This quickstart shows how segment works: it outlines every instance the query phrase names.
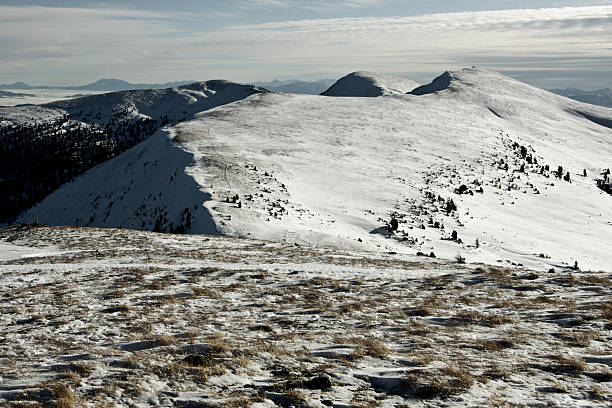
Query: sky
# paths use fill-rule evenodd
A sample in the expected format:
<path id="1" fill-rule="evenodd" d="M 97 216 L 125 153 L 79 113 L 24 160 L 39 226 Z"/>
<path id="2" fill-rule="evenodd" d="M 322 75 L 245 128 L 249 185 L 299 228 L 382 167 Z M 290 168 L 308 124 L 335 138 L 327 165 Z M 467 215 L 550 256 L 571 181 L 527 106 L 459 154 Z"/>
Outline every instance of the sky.
<path id="1" fill-rule="evenodd" d="M 612 0 L 587 1 L 523 0 L 339 0 L 335 1 L 319 0 L 173 0 L 94 1 L 86 0 L 0 0 L 0 83 L 22 82 L 50 85 L 85 84 L 101 78 L 118 78 L 133 82 L 147 83 L 186 80 L 226 79 L 241 82 L 297 78 L 309 80 L 320 78 L 335 79 L 354 71 L 363 70 L 404 76 L 425 83 L 444 71 L 473 65 L 498 71 L 543 88 L 579 87 L 585 89 L 612 87 Z"/>

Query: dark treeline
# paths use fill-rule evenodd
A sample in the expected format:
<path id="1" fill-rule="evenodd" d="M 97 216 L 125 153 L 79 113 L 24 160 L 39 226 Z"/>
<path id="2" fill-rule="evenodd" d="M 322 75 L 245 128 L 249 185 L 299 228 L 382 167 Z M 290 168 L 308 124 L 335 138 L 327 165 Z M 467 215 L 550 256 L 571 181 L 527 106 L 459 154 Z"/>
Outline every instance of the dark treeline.
<path id="1" fill-rule="evenodd" d="M 71 120 L 70 115 L 42 122 L 0 127 L 0 222 L 9 221 L 25 210 L 31 207 L 60 186 L 95 166 L 114 157 L 149 137 L 170 120 L 165 116 L 157 120 L 146 118 L 123 120 L 119 118 L 123 112 L 117 112 L 114 118 L 106 124 L 88 124 Z M 80 117 L 82 113 L 74 116 Z"/>

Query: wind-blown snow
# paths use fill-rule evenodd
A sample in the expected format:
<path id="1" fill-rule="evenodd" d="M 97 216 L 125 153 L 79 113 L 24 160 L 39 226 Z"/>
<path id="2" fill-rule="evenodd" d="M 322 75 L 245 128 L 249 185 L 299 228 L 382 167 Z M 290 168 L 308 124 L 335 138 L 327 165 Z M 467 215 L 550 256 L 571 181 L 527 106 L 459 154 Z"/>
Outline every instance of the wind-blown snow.
<path id="1" fill-rule="evenodd" d="M 387 75 L 383 75 L 362 71 L 352 73 L 340 79 L 327 90 L 321 94 L 326 96 L 347 97 L 373 97 L 391 94 L 399 94 L 406 93 L 419 86 L 416 82 L 408 79 Z"/>
<path id="2" fill-rule="evenodd" d="M 202 113 L 104 165 L 90 171 L 74 183 L 64 187 L 19 218 L 28 223 L 36 217 L 45 224 L 72 224 L 102 226 L 152 227 L 151 215 L 168 212 L 161 225 L 163 231 L 185 224 L 184 209 L 199 208 L 198 217 L 209 216 L 220 233 L 278 241 L 395 252 L 421 252 L 451 258 L 460 254 L 470 261 L 562 269 L 575 264 L 588 269 L 612 269 L 609 245 L 612 235 L 612 198 L 596 188 L 594 179 L 602 169 L 612 166 L 612 130 L 597 123 L 612 119 L 612 110 L 579 103 L 547 92 L 493 72 L 471 69 L 448 73 L 451 82 L 438 92 L 415 95 L 391 94 L 381 98 L 338 98 L 281 94 L 261 94 Z M 522 146 L 539 162 L 520 171 L 521 159 L 516 146 Z M 571 173 L 571 184 L 551 175 L 558 165 Z M 437 197 L 456 202 L 459 211 L 446 214 Z M 399 231 L 390 235 L 384 226 L 393 216 L 399 220 Z M 199 232 L 208 222 L 197 217 L 191 232 Z M 157 160 L 159 172 L 149 176 L 144 168 Z M 163 159 L 178 150 L 185 152 L 182 160 Z M 474 195 L 454 193 L 464 183 Z M 180 188 L 173 186 L 172 176 L 182 179 Z M 454 229 L 463 243 L 449 239 Z M 538 166 L 546 164 L 551 170 L 540 174 Z M 141 204 L 151 213 L 137 212 Z M 192 191 L 177 195 L 183 187 Z M 92 222 L 87 222 L 92 212 L 96 214 Z M 240 202 L 230 200 L 237 194 Z M 474 192 L 482 185 L 483 193 Z"/>

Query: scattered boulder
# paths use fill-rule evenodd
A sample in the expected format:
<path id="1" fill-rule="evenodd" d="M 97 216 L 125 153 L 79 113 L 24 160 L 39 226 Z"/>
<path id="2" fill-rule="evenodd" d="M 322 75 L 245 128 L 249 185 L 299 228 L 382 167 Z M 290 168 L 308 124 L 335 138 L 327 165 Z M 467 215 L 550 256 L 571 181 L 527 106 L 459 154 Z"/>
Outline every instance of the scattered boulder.
<path id="1" fill-rule="evenodd" d="M 457 188 L 453 191 L 457 194 L 473 194 L 471 190 L 464 184 L 462 184 Z"/>
<path id="2" fill-rule="evenodd" d="M 205 355 L 187 355 L 183 360 L 183 362 L 191 366 L 198 367 L 198 366 L 203 367 L 209 367 L 215 365 L 214 359 L 209 356 Z"/>
<path id="3" fill-rule="evenodd" d="M 328 375 L 322 374 L 312 378 L 303 383 L 304 388 L 312 389 L 325 390 L 330 389 L 332 386 L 331 378 Z"/>

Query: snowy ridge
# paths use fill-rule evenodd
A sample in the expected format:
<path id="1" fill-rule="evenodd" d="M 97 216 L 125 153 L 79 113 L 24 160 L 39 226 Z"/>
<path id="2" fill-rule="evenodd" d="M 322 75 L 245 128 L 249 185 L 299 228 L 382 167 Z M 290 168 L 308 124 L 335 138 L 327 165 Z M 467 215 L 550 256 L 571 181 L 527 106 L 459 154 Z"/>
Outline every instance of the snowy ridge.
<path id="1" fill-rule="evenodd" d="M 373 97 L 391 94 L 401 94 L 406 93 L 420 85 L 414 81 L 389 75 L 383 75 L 362 71 L 352 73 L 340 79 L 327 90 L 321 94 L 325 96 L 348 97 Z"/>
<path id="2" fill-rule="evenodd" d="M 612 131 L 597 121 L 612 119 L 612 109 L 600 108 L 564 98 L 490 71 L 470 69 L 450 72 L 449 90 L 420 96 L 395 94 L 392 98 L 336 98 L 282 94 L 260 94 L 196 115 L 193 120 L 180 123 L 130 152 L 88 172 L 73 184 L 66 186 L 20 217 L 20 221 L 59 225 L 83 225 L 150 229 L 201 232 L 213 224 L 220 233 L 276 241 L 381 251 L 434 254 L 449 259 L 459 255 L 472 262 L 563 269 L 577 264 L 583 268 L 612 270 L 608 244 L 612 235 L 612 198 L 596 187 L 595 180 L 603 169 L 612 167 Z M 393 218 L 399 220 L 397 232 L 389 233 L 386 224 Z M 156 161 L 159 168 L 155 174 L 142 171 Z M 182 160 L 163 160 L 179 150 Z M 181 180 L 182 188 L 173 187 L 174 176 Z M 185 208 L 194 218 L 187 226 Z M 554 174 L 559 165 L 564 168 L 560 178 Z M 178 189 L 190 189 L 179 197 Z"/>
<path id="3" fill-rule="evenodd" d="M 253 94 L 267 92 L 265 89 L 249 85 L 244 85 L 222 80 L 210 80 L 172 88 L 120 91 L 49 103 L 43 106 L 62 110 L 74 115 L 89 106 L 97 110 L 92 120 L 102 122 L 108 121 L 112 114 L 121 110 L 126 110 L 131 117 L 147 117 L 155 119 L 165 115 L 172 121 L 188 118 L 194 114 L 214 107 L 239 100 Z"/>
<path id="4" fill-rule="evenodd" d="M 19 124 L 25 124 L 34 121 L 52 120 L 65 114 L 70 114 L 71 119 L 87 123 L 104 124 L 110 124 L 115 120 L 127 120 L 148 118 L 157 120 L 164 116 L 171 122 L 188 119 L 194 114 L 211 108 L 236 101 L 257 93 L 265 93 L 270 91 L 251 85 L 244 85 L 222 80 L 209 80 L 172 88 L 135 90 L 112 92 L 57 101 L 39 105 L 31 105 L 12 107 L 0 107 L 0 117 L 5 119 L 2 125 Z"/>

